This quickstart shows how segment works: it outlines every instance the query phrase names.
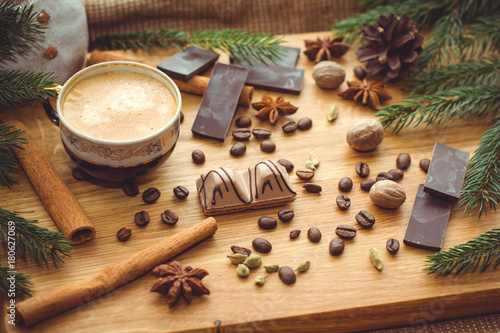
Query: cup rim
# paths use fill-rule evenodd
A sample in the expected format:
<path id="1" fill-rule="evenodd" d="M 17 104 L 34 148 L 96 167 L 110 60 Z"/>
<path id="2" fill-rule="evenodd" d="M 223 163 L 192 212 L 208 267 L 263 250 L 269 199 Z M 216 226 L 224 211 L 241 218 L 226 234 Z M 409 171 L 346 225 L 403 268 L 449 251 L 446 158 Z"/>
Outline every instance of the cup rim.
<path id="1" fill-rule="evenodd" d="M 56 109 L 61 123 L 72 132 L 77 134 L 84 139 L 96 143 L 112 146 L 138 144 L 144 141 L 148 141 L 156 137 L 161 133 L 173 126 L 180 116 L 182 104 L 182 97 L 179 89 L 171 77 L 159 70 L 151 66 L 141 63 L 129 61 L 109 61 L 92 65 L 82 69 L 69 78 L 65 83 L 62 88 L 57 99 L 56 105 Z M 172 118 L 167 124 L 157 131 L 141 138 L 117 141 L 118 140 L 108 140 L 96 138 L 93 137 L 81 132 L 67 122 L 63 115 L 62 108 L 62 100 L 65 90 L 76 80 L 90 71 L 104 67 L 113 67 L 116 66 L 127 66 L 136 67 L 151 71 L 161 76 L 169 82 L 174 91 L 177 96 L 177 108 L 176 112 Z"/>

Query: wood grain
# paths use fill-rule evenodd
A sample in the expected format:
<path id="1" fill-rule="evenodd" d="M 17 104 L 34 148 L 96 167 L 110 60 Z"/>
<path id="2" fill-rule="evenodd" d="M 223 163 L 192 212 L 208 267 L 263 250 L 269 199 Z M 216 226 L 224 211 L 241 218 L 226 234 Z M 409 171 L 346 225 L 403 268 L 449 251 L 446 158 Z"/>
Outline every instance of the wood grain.
<path id="1" fill-rule="evenodd" d="M 246 154 L 239 158 L 231 157 L 228 151 L 234 142 L 230 136 L 222 143 L 193 136 L 190 130 L 201 100 L 199 96 L 182 93 L 185 118 L 178 143 L 170 159 L 160 170 L 138 182 L 141 191 L 153 186 L 163 191 L 160 199 L 154 205 L 147 205 L 138 197 L 128 197 L 110 184 L 81 182 L 72 178 L 71 171 L 74 165 L 61 146 L 58 129 L 46 119 L 40 106 L 8 111 L 0 116 L 5 120 L 15 118 L 23 121 L 81 205 L 97 229 L 97 237 L 90 242 L 77 246 L 62 268 L 41 268 L 30 263 L 16 262 L 16 269 L 31 275 L 35 284 L 35 295 L 92 274 L 109 264 L 129 256 L 153 243 L 187 228 L 204 218 L 196 193 L 195 180 L 201 174 L 221 166 L 244 169 L 262 160 L 287 158 L 298 167 L 303 167 L 312 148 L 320 157 L 321 163 L 313 180 L 324 188 L 320 194 L 307 193 L 301 186 L 304 182 L 291 173 L 291 179 L 298 194 L 297 201 L 287 206 L 295 210 L 295 218 L 289 223 L 280 222 L 275 230 L 264 231 L 258 228 L 257 221 L 260 216 L 277 217 L 278 207 L 217 216 L 219 229 L 213 237 L 175 257 L 184 264 L 206 269 L 211 273 L 203 281 L 212 294 L 194 298 L 189 306 L 182 300 L 171 310 L 160 294 L 148 292 L 156 279 L 144 276 L 102 297 L 29 328 L 9 326 L 9 332 L 123 332 L 188 331 L 215 332 L 214 321 L 221 320 L 223 332 L 282 331 L 313 332 L 351 331 L 403 325 L 429 324 L 438 320 L 499 311 L 500 282 L 498 270 L 437 279 L 422 270 L 427 251 L 403 245 L 397 255 L 392 256 L 383 249 L 388 238 L 403 239 L 418 186 L 427 176 L 417 165 L 421 158 L 430 158 L 435 141 L 473 153 L 483 133 L 489 126 L 488 121 L 454 122 L 440 128 L 428 127 L 408 128 L 396 136 L 388 131 L 382 144 L 374 151 L 366 153 L 356 152 L 347 145 L 345 137 L 348 128 L 356 119 L 373 118 L 373 110 L 341 99 L 337 94 L 348 86 L 344 82 L 338 90 L 322 90 L 315 85 L 311 75 L 313 64 L 301 55 L 297 66 L 306 70 L 304 86 L 300 96 L 284 95 L 286 100 L 299 107 L 296 114 L 281 118 L 275 127 L 254 117 L 255 110 L 239 107 L 236 117 L 246 115 L 252 118 L 254 126 L 273 128 L 271 139 L 278 145 L 275 153 L 260 152 L 259 141 L 252 138 L 247 144 Z M 251 246 L 251 241 L 259 236 L 273 243 L 273 251 L 263 256 L 264 264 L 276 263 L 293 267 L 305 259 L 311 260 L 311 269 L 298 275 L 295 285 L 284 285 L 275 273 L 269 275 L 264 286 L 256 286 L 252 279 L 265 272 L 262 267 L 252 271 L 247 279 L 238 278 L 226 255 L 231 254 L 230 245 Z M 395 168 L 396 156 L 404 151 L 410 154 L 413 162 L 400 182 L 407 194 L 407 200 L 398 210 L 386 210 L 372 205 L 367 193 L 359 189 L 360 179 L 355 172 L 355 163 L 362 161 L 369 164 L 372 175 Z M 24 175 L 17 174 L 20 184 L 12 189 L 0 189 L 0 207 L 18 212 L 23 218 L 38 219 L 41 226 L 57 230 Z M 444 241 L 444 250 L 500 225 L 500 212 L 492 211 L 478 220 L 476 213 L 466 215 L 456 204 L 453 209 Z M 347 242 L 344 254 L 332 258 L 327 245 L 335 237 L 334 228 L 340 224 L 356 224 L 354 217 L 363 208 L 376 217 L 375 226 L 369 230 L 358 228 L 357 238 Z M 340 211 L 335 203 L 338 181 L 345 176 L 353 178 L 354 187 L 349 194 L 353 203 L 347 211 Z M 306 115 L 315 122 L 310 130 L 284 134 L 280 127 L 288 119 L 298 120 Z M 360 63 L 355 60 L 355 49 L 351 49 L 339 62 L 347 71 L 347 80 L 353 79 L 353 68 Z M 368 255 L 369 247 L 375 247 L 383 253 L 384 269 L 380 273 L 371 264 Z M 284 36 L 291 46 L 303 47 L 303 40 L 323 36 L 327 32 Z M 174 228 L 160 223 L 160 214 L 166 209 L 173 209 L 181 218 Z M 153 219 L 146 228 L 137 228 L 133 221 L 134 213 L 146 209 Z M 141 57 L 156 64 L 172 52 L 163 52 L 153 54 L 125 52 L 120 54 Z M 324 239 L 314 245 L 306 239 L 307 229 L 313 226 L 321 230 Z M 116 231 L 123 227 L 133 228 L 133 235 L 127 243 L 119 243 L 115 237 Z M 204 165 L 194 165 L 190 156 L 193 149 L 201 149 L 208 156 Z M 181 184 L 192 192 L 183 202 L 175 198 L 171 189 Z M 326 120 L 328 108 L 335 103 L 341 111 L 338 119 L 331 123 Z M 403 98 L 397 83 L 386 86 L 396 102 Z M 255 90 L 254 102 L 266 95 L 277 97 L 277 93 Z M 287 235 L 293 229 L 302 229 L 302 234 L 292 242 Z M 228 63 L 227 57 L 221 56 L 220 62 Z"/>

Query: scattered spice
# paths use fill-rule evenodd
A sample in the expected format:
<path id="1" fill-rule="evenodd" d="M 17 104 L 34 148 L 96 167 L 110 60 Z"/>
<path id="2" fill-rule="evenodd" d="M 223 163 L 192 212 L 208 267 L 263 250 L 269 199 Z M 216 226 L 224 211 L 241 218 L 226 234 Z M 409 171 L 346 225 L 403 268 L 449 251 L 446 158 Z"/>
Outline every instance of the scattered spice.
<path id="1" fill-rule="evenodd" d="M 344 37 L 340 36 L 332 37 L 328 36 L 322 40 L 319 36 L 316 40 L 304 40 L 306 49 L 304 53 L 311 61 L 315 61 L 317 63 L 323 60 L 330 60 L 334 57 L 340 57 L 346 53 L 350 46 L 342 43 Z"/>
<path id="2" fill-rule="evenodd" d="M 268 273 L 277 272 L 279 269 L 279 264 L 272 264 L 270 265 L 265 265 L 264 267 L 267 273 L 268 271 Z"/>
<path id="3" fill-rule="evenodd" d="M 383 267 L 383 263 L 382 258 L 380 252 L 376 249 L 372 247 L 369 251 L 370 258 L 373 265 L 377 270 L 381 271 Z"/>
<path id="4" fill-rule="evenodd" d="M 154 284 L 150 292 L 157 292 L 166 295 L 168 306 L 172 307 L 177 303 L 181 296 L 185 299 L 187 303 L 191 303 L 192 296 L 200 296 L 204 294 L 210 294 L 210 291 L 203 285 L 201 281 L 205 276 L 209 274 L 206 270 L 189 266 L 182 267 L 181 263 L 177 261 L 174 261 L 169 264 L 158 265 L 153 271 L 152 274 L 159 277 L 155 284 Z"/>
<path id="5" fill-rule="evenodd" d="M 294 106 L 288 102 L 284 102 L 283 96 L 279 96 L 276 100 L 269 96 L 263 96 L 262 101 L 254 103 L 252 103 L 252 107 L 258 111 L 256 117 L 262 120 L 269 119 L 270 125 L 274 125 L 278 122 L 279 115 L 287 115 L 292 114 L 296 112 L 298 108 Z"/>
<path id="6" fill-rule="evenodd" d="M 255 281 L 256 284 L 260 286 L 264 285 L 266 277 L 268 276 L 266 275 L 264 276 L 257 276 L 254 281 Z"/>
<path id="7" fill-rule="evenodd" d="M 365 80 L 362 81 L 356 80 L 354 81 L 348 81 L 347 83 L 349 88 L 340 94 L 338 95 L 343 98 L 352 100 L 364 106 L 368 106 L 375 110 L 379 108 L 381 104 L 380 102 L 388 100 L 392 98 L 384 89 L 383 83 L 376 81 L 372 81 L 369 83 Z"/>
<path id="8" fill-rule="evenodd" d="M 296 270 L 296 271 L 300 272 L 304 272 L 308 270 L 311 264 L 309 260 L 304 260 L 306 261 L 301 262 L 298 266 Z"/>
<path id="9" fill-rule="evenodd" d="M 331 122 L 338 118 L 339 110 L 337 106 L 335 105 L 331 105 L 328 111 L 327 118 L 327 120 Z"/>
<path id="10" fill-rule="evenodd" d="M 242 264 L 238 264 L 236 271 L 237 275 L 240 277 L 247 277 L 249 275 L 250 271 L 248 267 L 246 265 Z"/>
<path id="11" fill-rule="evenodd" d="M 227 256 L 231 262 L 232 264 L 236 265 L 244 263 L 248 256 L 240 253 L 234 253 L 232 254 Z"/>

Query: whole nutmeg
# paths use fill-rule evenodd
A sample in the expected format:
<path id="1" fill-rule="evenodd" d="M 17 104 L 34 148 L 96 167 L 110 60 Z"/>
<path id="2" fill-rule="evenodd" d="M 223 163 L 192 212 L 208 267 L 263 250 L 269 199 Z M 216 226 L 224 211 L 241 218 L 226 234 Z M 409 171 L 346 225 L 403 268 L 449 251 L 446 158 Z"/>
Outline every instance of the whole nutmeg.
<path id="1" fill-rule="evenodd" d="M 312 74 L 314 79 L 316 83 L 320 88 L 327 89 L 336 89 L 344 82 L 346 75 L 345 69 L 338 64 L 332 61 L 322 61 L 314 66 Z"/>
<path id="2" fill-rule="evenodd" d="M 404 190 L 400 185 L 395 182 L 391 180 L 383 180 L 375 183 L 371 188 L 369 194 L 370 198 L 374 204 L 382 208 L 395 209 L 401 206 L 405 202 L 406 198 L 406 194 Z"/>
<path id="3" fill-rule="evenodd" d="M 373 150 L 383 141 L 384 135 L 384 130 L 381 124 L 377 120 L 373 119 L 362 119 L 355 122 L 349 129 L 346 137 L 348 144 L 357 150 L 362 151 L 369 151 Z"/>

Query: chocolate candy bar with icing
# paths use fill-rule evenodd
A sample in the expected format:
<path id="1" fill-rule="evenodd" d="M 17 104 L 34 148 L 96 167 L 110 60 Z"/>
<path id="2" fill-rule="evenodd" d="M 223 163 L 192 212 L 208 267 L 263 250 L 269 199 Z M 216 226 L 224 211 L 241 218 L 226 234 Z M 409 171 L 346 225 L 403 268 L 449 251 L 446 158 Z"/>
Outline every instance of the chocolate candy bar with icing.
<path id="1" fill-rule="evenodd" d="M 240 211 L 250 209 L 257 209 L 282 205 L 286 204 L 295 200 L 296 196 L 293 186 L 284 167 L 278 163 L 272 161 L 258 162 L 255 166 L 242 171 L 235 171 L 230 168 L 223 167 L 212 170 L 198 178 L 196 183 L 198 194 L 203 211 L 205 215 L 214 215 Z"/>

